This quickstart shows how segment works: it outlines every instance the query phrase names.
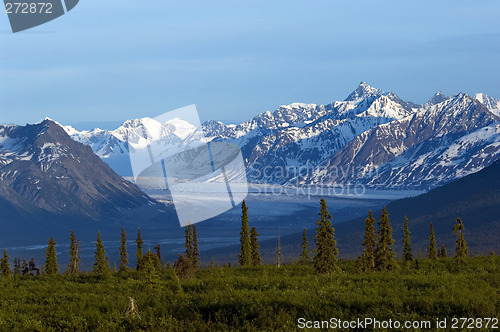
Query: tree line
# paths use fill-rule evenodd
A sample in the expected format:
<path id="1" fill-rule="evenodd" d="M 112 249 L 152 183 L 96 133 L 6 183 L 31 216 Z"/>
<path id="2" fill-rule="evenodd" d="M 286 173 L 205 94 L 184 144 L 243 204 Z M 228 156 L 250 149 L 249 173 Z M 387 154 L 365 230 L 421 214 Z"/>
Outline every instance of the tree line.
<path id="1" fill-rule="evenodd" d="M 393 246 L 395 242 L 393 235 L 388 210 L 384 207 L 377 223 L 370 210 L 365 221 L 365 229 L 364 238 L 362 243 L 363 251 L 356 261 L 358 271 L 391 271 L 399 268 Z M 196 226 L 188 223 L 185 229 L 185 254 L 179 254 L 172 267 L 169 262 L 165 267 L 161 254 L 160 245 L 154 247 L 155 253 L 148 249 L 146 253 L 143 252 L 143 242 L 139 228 L 135 242 L 137 247 L 136 256 L 136 271 L 152 274 L 166 267 L 173 268 L 177 276 L 182 278 L 192 276 L 200 266 L 200 254 Z M 299 260 L 302 265 L 312 263 L 315 273 L 332 273 L 340 270 L 337 260 L 339 252 L 335 238 L 335 231 L 331 221 L 332 217 L 329 211 L 325 200 L 321 198 L 319 217 L 317 223 L 312 260 L 305 227 L 302 234 L 301 254 Z M 17 257 L 14 261 L 14 271 L 11 270 L 8 253 L 5 249 L 0 262 L 0 270 L 3 276 L 25 274 L 34 275 L 55 275 L 59 273 L 59 267 L 55 248 L 57 244 L 51 236 L 46 249 L 46 260 L 41 269 L 37 268 L 33 259 L 28 263 L 24 259 L 22 265 Z M 259 235 L 255 227 L 249 228 L 248 208 L 243 200 L 242 209 L 240 239 L 240 249 L 238 260 L 240 266 L 258 266 L 262 264 L 258 239 Z M 95 258 L 92 272 L 97 275 L 104 276 L 109 275 L 112 271 L 121 273 L 130 271 L 127 248 L 127 234 L 122 227 L 119 251 L 119 266 L 112 269 L 99 232 L 95 244 Z M 461 219 L 457 218 L 456 223 L 453 228 L 453 233 L 456 237 L 455 257 L 459 263 L 463 263 L 468 256 L 468 249 L 464 234 L 465 227 Z M 79 265 L 80 261 L 79 249 L 80 243 L 72 230 L 70 236 L 69 261 L 64 274 L 74 276 L 80 273 Z M 448 256 L 445 246 L 437 247 L 433 225 L 431 221 L 429 240 L 426 256 L 431 260 Z M 414 259 L 412 252 L 410 233 L 408 226 L 408 220 L 405 216 L 404 224 L 402 261 L 407 267 Z M 279 234 L 276 249 L 276 261 L 279 268 L 282 257 Z M 215 266 L 212 259 L 211 266 Z"/>
<path id="2" fill-rule="evenodd" d="M 391 271 L 399 268 L 396 258 L 396 253 L 393 247 L 395 240 L 392 234 L 392 228 L 387 208 L 384 207 L 377 223 L 370 210 L 365 221 L 365 232 L 362 244 L 363 252 L 356 261 L 358 271 Z M 320 207 L 319 218 L 316 222 L 316 233 L 314 239 L 314 244 L 312 264 L 316 273 L 332 273 L 340 270 L 337 260 L 339 252 L 335 238 L 335 231 L 331 221 L 332 217 L 329 211 L 325 199 L 320 199 Z M 248 208 L 243 200 L 242 211 L 241 244 L 239 258 L 240 266 L 251 265 L 260 265 L 261 259 L 258 250 L 257 232 L 253 226 L 249 236 Z M 461 219 L 457 218 L 452 232 L 456 237 L 455 257 L 459 263 L 463 263 L 468 256 L 468 249 L 464 234 L 465 227 Z M 435 260 L 439 257 L 447 257 L 447 252 L 445 246 L 437 247 L 433 225 L 431 221 L 430 226 L 429 244 L 426 255 L 428 259 Z M 407 267 L 414 259 L 412 251 L 410 232 L 408 226 L 408 220 L 405 216 L 404 226 L 402 262 Z M 302 234 L 301 253 L 299 259 L 299 263 L 306 264 L 311 262 L 308 240 L 305 227 Z M 281 252 L 279 237 L 276 252 L 276 260 L 280 260 Z M 422 258 L 420 252 L 418 258 Z M 253 238 L 250 234 L 255 234 Z"/>
<path id="3" fill-rule="evenodd" d="M 12 271 L 9 261 L 9 257 L 5 248 L 0 264 L 0 271 L 3 276 L 16 275 L 55 275 L 59 274 L 59 265 L 57 260 L 56 243 L 51 236 L 46 249 L 46 255 L 45 263 L 41 269 L 37 268 L 33 259 L 28 263 L 24 259 L 21 267 L 19 258 L 15 258 L 14 263 L 14 271 Z M 101 276 L 105 276 L 109 275 L 113 272 L 127 272 L 131 270 L 129 263 L 127 247 L 127 235 L 123 227 L 121 233 L 119 252 L 119 266 L 117 269 L 116 264 L 111 268 L 110 262 L 101 238 L 101 233 L 98 232 L 97 239 L 95 243 L 95 258 L 92 273 Z M 175 262 L 173 267 L 182 274 L 190 273 L 198 267 L 200 262 L 196 229 L 195 225 L 187 225 L 186 230 L 185 255 L 179 254 L 179 258 Z M 149 248 L 145 254 L 142 247 L 144 243 L 141 236 L 141 232 L 139 227 L 135 242 L 137 247 L 136 256 L 136 263 L 135 270 L 140 272 L 153 273 L 166 267 L 161 255 L 160 244 L 153 248 L 157 251 L 153 253 Z M 80 274 L 80 264 L 81 260 L 79 252 L 80 242 L 76 237 L 74 231 L 71 231 L 70 238 L 69 257 L 69 261 L 64 274 L 70 276 L 75 276 Z M 171 266 L 169 262 L 167 266 Z"/>

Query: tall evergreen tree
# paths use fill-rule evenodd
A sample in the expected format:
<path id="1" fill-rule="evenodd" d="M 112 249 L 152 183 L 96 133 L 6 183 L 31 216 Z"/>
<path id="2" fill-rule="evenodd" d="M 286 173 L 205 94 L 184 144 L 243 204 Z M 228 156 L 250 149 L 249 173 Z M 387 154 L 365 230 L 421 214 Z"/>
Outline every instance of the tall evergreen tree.
<path id="1" fill-rule="evenodd" d="M 21 266 L 22 274 L 23 275 L 28 274 L 29 272 L 28 262 L 24 259 L 23 258 L 22 268 Z M 43 264 L 42 266 L 42 270 L 44 268 Z"/>
<path id="2" fill-rule="evenodd" d="M 437 247 L 434 230 L 432 221 L 430 224 L 430 231 L 429 244 L 427 252 L 427 258 L 433 260 L 437 259 Z"/>
<path id="3" fill-rule="evenodd" d="M 255 227 L 252 227 L 251 231 L 250 232 L 251 255 L 251 262 L 252 266 L 259 266 L 262 262 L 259 250 L 260 248 L 259 241 L 258 243 L 258 238 L 259 234 L 257 232 Z"/>
<path id="4" fill-rule="evenodd" d="M 243 200 L 242 205 L 242 215 L 241 219 L 242 221 L 242 225 L 240 235 L 240 239 L 241 247 L 240 245 L 239 263 L 241 266 L 250 265 L 251 263 L 251 258 L 250 233 L 248 215 L 248 208 L 246 205 L 245 200 Z"/>
<path id="5" fill-rule="evenodd" d="M 392 234 L 392 228 L 390 222 L 389 215 L 385 206 L 379 218 L 379 229 L 377 233 L 377 246 L 375 256 L 375 265 L 377 270 L 382 271 L 388 271 L 393 270 L 397 268 L 395 257 L 395 253 L 393 247 L 394 241 Z"/>
<path id="6" fill-rule="evenodd" d="M 371 210 L 368 211 L 368 217 L 365 221 L 365 232 L 364 239 L 362 243 L 364 247 L 363 253 L 360 259 L 360 266 L 361 270 L 367 271 L 371 271 L 375 270 L 375 262 L 376 238 L 375 219 L 373 218 Z"/>
<path id="7" fill-rule="evenodd" d="M 67 266 L 66 273 L 68 275 L 78 275 L 79 273 L 79 264 L 80 260 L 79 251 L 79 244 L 80 242 L 76 240 L 76 237 L 73 230 L 71 230 L 70 240 L 69 261 L 68 268 Z"/>
<path id="8" fill-rule="evenodd" d="M 186 259 L 194 266 L 194 257 L 193 236 L 193 230 L 191 225 L 188 220 L 188 222 L 185 229 L 185 245 L 184 243 Z"/>
<path id="9" fill-rule="evenodd" d="M 320 217 L 316 223 L 317 227 L 315 242 L 316 248 L 314 249 L 315 253 L 313 260 L 314 269 L 318 273 L 331 273 L 338 270 L 337 259 L 338 250 L 336 246 L 336 241 L 334 235 L 334 229 L 331 223 L 332 216 L 330 214 L 327 209 L 327 204 L 325 200 L 321 198 L 320 203 L 321 208 L 319 215 Z"/>
<path id="10" fill-rule="evenodd" d="M 48 245 L 46 251 L 45 273 L 49 275 L 54 275 L 58 273 L 58 266 L 56 252 L 55 247 L 56 243 L 52 237 L 51 237 L 48 243 Z"/>
<path id="11" fill-rule="evenodd" d="M 36 271 L 36 275 L 40 275 L 40 273 L 39 269 L 36 268 L 36 266 L 33 256 L 28 264 L 30 272 L 31 271 Z"/>
<path id="12" fill-rule="evenodd" d="M 406 216 L 405 217 L 404 225 L 403 246 L 403 261 L 406 262 L 412 261 L 413 259 L 412 251 L 411 246 L 410 232 L 408 226 L 408 220 Z"/>
<path id="13" fill-rule="evenodd" d="M 455 234 L 457 239 L 456 240 L 456 244 L 455 257 L 459 262 L 463 263 L 468 256 L 468 249 L 467 244 L 464 237 L 464 232 L 465 228 L 461 219 L 462 218 L 457 218 L 456 220 L 457 222 L 454 227 L 453 230 L 453 234 Z"/>
<path id="14" fill-rule="evenodd" d="M 128 266 L 129 263 L 128 259 L 127 244 L 127 237 L 124 228 L 122 228 L 121 235 L 119 251 L 120 251 L 119 270 L 121 272 L 125 272 L 129 271 L 129 267 Z"/>
<path id="15" fill-rule="evenodd" d="M 442 244 L 440 252 L 440 257 L 444 258 L 447 257 L 447 252 L 444 244 Z"/>
<path id="16" fill-rule="evenodd" d="M 200 261 L 200 254 L 198 244 L 198 240 L 196 226 L 194 225 L 192 225 L 192 256 L 193 264 L 195 267 L 199 267 Z"/>
<path id="17" fill-rule="evenodd" d="M 103 275 L 109 274 L 111 272 L 109 262 L 106 257 L 105 249 L 102 242 L 101 238 L 101 234 L 102 233 L 98 232 L 97 240 L 95 244 L 96 248 L 95 255 L 95 259 L 93 272 L 96 274 Z"/>
<path id="18" fill-rule="evenodd" d="M 278 230 L 277 244 L 276 249 L 276 265 L 279 269 L 281 265 L 281 261 L 283 257 L 283 256 L 281 252 L 281 246 L 280 235 L 280 231 Z"/>
<path id="19" fill-rule="evenodd" d="M 304 228 L 303 231 L 301 249 L 300 263 L 305 264 L 309 262 L 310 260 L 308 247 L 308 243 L 306 231 L 306 228 Z"/>
<path id="20" fill-rule="evenodd" d="M 21 262 L 19 258 L 14 258 L 14 275 L 20 275 L 21 273 Z"/>
<path id="21" fill-rule="evenodd" d="M 138 232 L 137 239 L 135 242 L 137 245 L 137 249 L 136 256 L 137 262 L 136 267 L 137 271 L 140 271 L 141 269 L 141 265 L 143 253 L 143 245 L 144 243 L 141 237 L 140 228 L 138 228 Z"/>
<path id="22" fill-rule="evenodd" d="M 11 270 L 9 262 L 9 257 L 7 254 L 6 249 L 4 249 L 3 257 L 2 258 L 0 262 L 0 269 L 2 273 L 3 276 L 7 276 L 11 275 Z"/>
<path id="23" fill-rule="evenodd" d="M 156 254 L 158 257 L 158 259 L 162 268 L 164 267 L 164 263 L 161 253 L 161 245 L 159 244 L 153 248 L 156 250 Z"/>

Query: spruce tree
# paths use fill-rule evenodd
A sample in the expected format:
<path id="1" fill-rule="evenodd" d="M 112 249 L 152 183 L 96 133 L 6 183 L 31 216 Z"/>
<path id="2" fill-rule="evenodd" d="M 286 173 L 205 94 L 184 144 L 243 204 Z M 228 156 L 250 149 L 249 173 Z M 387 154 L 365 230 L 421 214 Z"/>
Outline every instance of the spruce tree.
<path id="1" fill-rule="evenodd" d="M 149 248 L 146 253 L 143 257 L 143 272 L 151 276 L 152 273 L 160 270 L 160 261 L 157 255 L 153 253 Z"/>
<path id="2" fill-rule="evenodd" d="M 106 264 L 105 266 L 109 269 L 104 273 L 106 274 L 110 274 L 112 272 L 109 256 L 106 256 Z M 116 268 L 116 263 L 115 266 Z"/>
<path id="3" fill-rule="evenodd" d="M 313 259 L 313 263 L 316 273 L 331 273 L 338 270 L 337 259 L 338 250 L 336 246 L 336 241 L 334 235 L 334 229 L 331 223 L 332 216 L 330 214 L 327 209 L 327 204 L 325 200 L 321 198 L 320 203 L 321 207 L 319 215 L 320 217 L 316 223 L 317 227 L 315 242 L 316 248 L 314 249 L 315 255 Z"/>
<path id="4" fill-rule="evenodd" d="M 173 266 L 174 272 L 175 270 L 175 275 L 179 277 L 180 278 L 188 278 L 194 276 L 194 274 L 196 270 L 193 266 L 191 261 L 188 260 L 184 255 L 180 254 L 177 255 L 179 256 L 177 259 L 174 263 Z"/>
<path id="5" fill-rule="evenodd" d="M 121 272 L 125 272 L 129 271 L 129 267 L 128 266 L 129 262 L 128 260 L 127 243 L 127 239 L 125 230 L 122 227 L 121 235 L 119 251 L 120 256 L 119 265 L 119 271 Z"/>
<path id="6" fill-rule="evenodd" d="M 95 244 L 96 248 L 95 255 L 95 259 L 93 271 L 96 274 L 101 275 L 105 275 L 110 273 L 110 268 L 109 261 L 107 261 L 105 250 L 101 238 L 101 234 L 102 233 L 98 232 L 97 240 Z"/>
<path id="7" fill-rule="evenodd" d="M 161 254 L 161 245 L 159 244 L 153 248 L 156 250 L 156 254 L 158 257 L 158 259 L 160 263 L 161 268 L 165 267 L 164 266 L 164 262 Z"/>
<path id="8" fill-rule="evenodd" d="M 260 251 L 259 253 L 260 246 L 258 242 L 258 238 L 259 234 L 257 232 L 255 227 L 252 227 L 250 234 L 251 255 L 251 265 L 254 266 L 258 266 L 261 264 L 261 260 Z"/>
<path id="9" fill-rule="evenodd" d="M 188 222 L 185 229 L 185 245 L 184 243 L 185 251 L 185 256 L 189 263 L 190 262 L 193 267 L 194 265 L 194 257 L 193 236 L 193 230 L 191 225 L 188 220 Z"/>
<path id="10" fill-rule="evenodd" d="M 447 257 L 447 252 L 444 244 L 442 244 L 440 253 L 440 257 L 445 258 Z"/>
<path id="11" fill-rule="evenodd" d="M 11 275 L 11 270 L 9 262 L 9 257 L 7 254 L 6 249 L 4 249 L 3 257 L 2 258 L 0 262 L 0 269 L 2 273 L 3 276 L 7 276 Z"/>
<path id="12" fill-rule="evenodd" d="M 283 257 L 283 256 L 281 252 L 281 245 L 280 236 L 280 232 L 278 231 L 277 243 L 276 250 L 276 265 L 279 269 L 281 265 L 281 261 Z"/>
<path id="13" fill-rule="evenodd" d="M 427 252 L 427 258 L 433 260 L 437 259 L 437 245 L 436 243 L 434 230 L 432 222 L 430 224 L 430 231 L 429 244 Z"/>
<path id="14" fill-rule="evenodd" d="M 200 261 L 200 254 L 198 246 L 198 239 L 197 235 L 196 226 L 194 225 L 192 225 L 192 256 L 193 264 L 195 267 L 199 267 Z"/>
<path id="15" fill-rule="evenodd" d="M 58 273 L 58 266 L 56 252 L 55 247 L 56 243 L 52 237 L 51 237 L 48 243 L 48 245 L 46 251 L 45 273 L 49 275 L 54 275 Z"/>
<path id="16" fill-rule="evenodd" d="M 242 223 L 240 235 L 240 239 L 241 247 L 240 245 L 239 263 L 241 266 L 250 265 L 251 261 L 250 233 L 248 215 L 248 209 L 246 205 L 245 200 L 243 200 L 242 205 L 242 218 L 241 216 Z"/>
<path id="17" fill-rule="evenodd" d="M 36 268 L 36 265 L 33 257 L 32 257 L 28 265 L 29 265 L 29 270 L 32 271 L 36 271 L 36 275 L 40 275 L 40 270 Z"/>
<path id="18" fill-rule="evenodd" d="M 453 230 L 453 234 L 455 234 L 457 238 L 456 240 L 456 244 L 455 257 L 460 263 L 463 263 L 468 256 L 468 249 L 467 244 L 464 237 L 464 233 L 465 228 L 461 219 L 462 218 L 457 218 L 456 220 L 457 222 L 454 227 Z"/>
<path id="19" fill-rule="evenodd" d="M 395 253 L 393 247 L 395 241 L 392 236 L 392 228 L 390 224 L 389 214 L 385 206 L 379 218 L 379 229 L 377 233 L 377 246 L 375 256 L 375 265 L 377 270 L 382 271 L 388 271 L 393 270 L 397 268 L 395 257 Z"/>
<path id="20" fill-rule="evenodd" d="M 144 243 L 141 237 L 140 228 L 138 228 L 138 232 L 137 239 L 135 242 L 137 245 L 137 249 L 136 256 L 137 262 L 136 267 L 137 271 L 140 271 L 141 269 L 141 265 L 143 253 L 143 247 L 142 247 Z"/>
<path id="21" fill-rule="evenodd" d="M 310 260 L 308 247 L 308 243 L 306 231 L 306 228 L 304 228 L 303 231 L 301 249 L 302 249 L 300 259 L 300 263 L 305 264 L 307 264 Z"/>
<path id="22" fill-rule="evenodd" d="M 359 266 L 361 270 L 366 271 L 375 271 L 375 251 L 376 247 L 375 220 L 372 215 L 371 210 L 368 213 L 368 217 L 365 221 L 365 232 L 364 239 L 362 243 L 364 247 L 363 253 L 360 259 Z"/>
<path id="23" fill-rule="evenodd" d="M 21 266 L 22 274 L 23 275 L 27 274 L 29 273 L 28 262 L 24 259 L 23 258 L 22 268 Z M 42 270 L 44 266 L 42 264 Z"/>
<path id="24" fill-rule="evenodd" d="M 412 251 L 411 246 L 410 232 L 408 228 L 408 220 L 406 216 L 405 217 L 404 225 L 403 246 L 403 261 L 406 262 L 412 261 L 413 259 Z"/>
<path id="25" fill-rule="evenodd" d="M 70 239 L 70 243 L 69 258 L 70 258 L 68 266 L 66 270 L 66 274 L 69 275 L 78 275 L 79 273 L 79 264 L 80 260 L 79 251 L 79 240 L 77 243 L 76 237 L 73 230 L 71 232 Z"/>
<path id="26" fill-rule="evenodd" d="M 14 275 L 20 275 L 21 273 L 21 263 L 19 258 L 14 258 Z"/>

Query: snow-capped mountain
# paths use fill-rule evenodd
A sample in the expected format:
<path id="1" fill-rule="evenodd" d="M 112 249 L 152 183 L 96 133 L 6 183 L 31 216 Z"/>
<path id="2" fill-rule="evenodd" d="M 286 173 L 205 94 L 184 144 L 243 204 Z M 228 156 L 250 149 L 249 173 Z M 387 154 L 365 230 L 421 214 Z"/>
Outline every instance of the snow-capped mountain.
<path id="1" fill-rule="evenodd" d="M 280 107 L 273 112 L 264 112 L 250 120 L 237 125 L 228 125 L 212 120 L 197 128 L 178 119 L 164 124 L 149 118 L 127 121 L 119 128 L 113 131 L 96 130 L 79 132 L 69 127 L 64 127 L 73 139 L 88 145 L 119 174 L 126 177 L 132 176 L 128 154 L 128 143 L 144 146 L 156 140 L 166 140 L 164 146 L 184 146 L 203 137 L 210 141 L 228 141 L 240 145 L 246 163 L 249 181 L 295 185 L 321 184 L 326 185 L 358 183 L 377 188 L 382 187 L 429 189 L 479 170 L 499 158 L 499 126 L 500 100 L 481 94 L 472 97 L 462 94 L 448 97 L 438 92 L 425 104 L 419 105 L 404 101 L 392 92 L 385 92 L 362 82 L 345 100 L 323 105 L 296 103 Z"/>
<path id="2" fill-rule="evenodd" d="M 365 132 L 354 139 L 325 163 L 326 167 L 301 180 L 304 183 L 359 183 L 378 188 L 397 188 L 402 186 L 412 188 L 431 188 L 445 182 L 476 172 L 500 158 L 500 118 L 492 113 L 479 101 L 464 94 L 460 94 L 428 108 L 422 109 L 407 117 L 374 128 Z M 336 171 L 343 168 L 343 172 Z"/>
<path id="3" fill-rule="evenodd" d="M 477 93 L 475 97 L 476 99 L 484 105 L 493 113 L 498 116 L 500 116 L 500 100 L 486 95 L 482 93 Z"/>
<path id="4" fill-rule="evenodd" d="M 88 147 L 71 139 L 60 125 L 48 119 L 39 123 L 25 126 L 9 125 L 0 125 L 0 206 L 11 212 L 7 219 L 5 214 L 0 214 L 0 220 L 18 220 L 20 215 L 38 218 L 42 215 L 57 216 L 71 216 L 82 219 L 101 220 L 106 217 L 125 216 L 129 211 L 139 208 L 149 211 L 162 209 L 162 205 L 151 199 L 134 185 L 121 178 Z M 93 131 L 102 135 L 103 131 Z"/>

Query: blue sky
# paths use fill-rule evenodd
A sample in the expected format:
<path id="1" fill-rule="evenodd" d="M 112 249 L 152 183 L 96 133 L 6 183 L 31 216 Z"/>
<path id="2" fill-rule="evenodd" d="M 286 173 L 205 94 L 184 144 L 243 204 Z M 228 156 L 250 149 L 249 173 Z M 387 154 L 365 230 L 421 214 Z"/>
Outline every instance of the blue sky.
<path id="1" fill-rule="evenodd" d="M 255 1 L 179 1 L 81 0 L 79 5 L 69 13 L 45 25 L 12 35 L 6 15 L 0 15 L 0 123 L 33 123 L 47 116 L 63 123 L 121 122 L 131 118 L 153 116 L 190 104 L 196 104 L 202 120 L 215 119 L 227 122 L 239 122 L 283 104 L 301 102 L 322 104 L 343 99 L 362 81 L 387 91 L 393 91 L 404 99 L 419 103 L 424 102 L 440 89 L 444 94 L 481 92 L 500 98 L 500 1 L 373 1 Z"/>

